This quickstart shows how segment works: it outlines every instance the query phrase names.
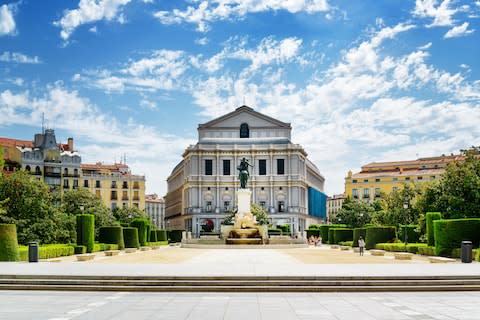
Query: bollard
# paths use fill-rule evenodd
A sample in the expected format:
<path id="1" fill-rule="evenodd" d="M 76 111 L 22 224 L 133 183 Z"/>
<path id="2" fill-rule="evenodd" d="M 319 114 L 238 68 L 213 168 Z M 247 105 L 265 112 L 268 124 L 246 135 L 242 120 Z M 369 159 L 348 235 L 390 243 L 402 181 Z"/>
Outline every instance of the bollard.
<path id="1" fill-rule="evenodd" d="M 471 263 L 472 261 L 472 242 L 470 241 L 462 241 L 461 246 L 461 262 L 464 263 Z"/>
<path id="2" fill-rule="evenodd" d="M 39 258 L 39 251 L 38 242 L 33 241 L 28 243 L 28 261 L 31 262 L 38 262 Z"/>

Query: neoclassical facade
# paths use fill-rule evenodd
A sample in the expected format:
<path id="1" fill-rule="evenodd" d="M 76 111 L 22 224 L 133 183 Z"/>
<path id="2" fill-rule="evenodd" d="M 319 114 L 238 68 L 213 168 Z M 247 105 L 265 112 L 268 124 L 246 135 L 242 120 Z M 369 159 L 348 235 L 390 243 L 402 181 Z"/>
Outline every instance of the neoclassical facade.
<path id="1" fill-rule="evenodd" d="M 214 229 L 219 230 L 225 215 L 236 208 L 236 192 L 240 186 L 237 167 L 243 157 L 250 163 L 250 176 L 247 187 L 252 190 L 252 201 L 267 210 L 272 225 L 291 224 L 292 233 L 296 234 L 304 230 L 311 223 L 318 222 L 326 218 L 326 197 L 323 193 L 324 179 L 315 165 L 307 158 L 307 154 L 302 146 L 291 142 L 291 127 L 289 123 L 285 123 L 255 111 L 247 106 L 241 106 L 234 111 L 199 126 L 197 143 L 188 147 L 183 154 L 183 159 L 173 170 L 167 180 L 168 190 L 165 200 L 166 229 L 184 229 L 192 232 L 194 236 L 198 236 L 203 224 L 213 222 Z"/>

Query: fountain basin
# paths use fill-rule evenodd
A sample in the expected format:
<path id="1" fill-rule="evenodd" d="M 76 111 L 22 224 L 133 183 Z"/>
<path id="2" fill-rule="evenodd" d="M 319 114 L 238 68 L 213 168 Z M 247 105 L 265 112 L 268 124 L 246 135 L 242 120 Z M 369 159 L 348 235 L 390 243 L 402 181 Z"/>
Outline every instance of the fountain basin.
<path id="1" fill-rule="evenodd" d="M 245 245 L 256 245 L 263 244 L 262 239 L 263 238 L 227 238 L 226 240 L 226 244 Z"/>

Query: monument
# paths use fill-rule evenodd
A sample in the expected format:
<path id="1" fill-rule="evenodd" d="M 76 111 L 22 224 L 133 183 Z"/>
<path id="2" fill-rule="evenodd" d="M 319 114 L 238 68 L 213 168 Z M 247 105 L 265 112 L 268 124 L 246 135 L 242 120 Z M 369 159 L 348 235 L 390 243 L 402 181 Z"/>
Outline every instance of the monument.
<path id="1" fill-rule="evenodd" d="M 248 168 L 253 166 L 249 164 L 247 158 L 243 158 L 237 168 L 239 172 L 240 188 L 237 192 L 237 202 L 238 210 L 234 217 L 234 224 L 228 235 L 226 242 L 228 244 L 263 244 L 264 232 L 262 226 L 258 225 L 256 218 L 251 212 L 251 190 L 247 189 L 247 184 L 249 176 Z"/>

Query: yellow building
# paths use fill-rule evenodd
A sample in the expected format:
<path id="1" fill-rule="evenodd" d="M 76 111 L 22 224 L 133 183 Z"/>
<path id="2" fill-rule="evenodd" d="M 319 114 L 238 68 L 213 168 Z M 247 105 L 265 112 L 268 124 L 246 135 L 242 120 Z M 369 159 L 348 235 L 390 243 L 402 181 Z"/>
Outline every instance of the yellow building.
<path id="1" fill-rule="evenodd" d="M 373 162 L 361 167 L 361 171 L 353 174 L 350 170 L 345 180 L 345 195 L 354 199 L 359 199 L 367 201 L 372 201 L 380 198 L 382 193 L 387 194 L 395 190 L 399 190 L 406 183 L 418 183 L 438 179 L 445 169 L 448 163 L 464 159 L 459 155 L 455 155 L 447 156 L 443 155 L 437 157 L 421 158 L 414 160 L 387 162 Z"/>
<path id="2" fill-rule="evenodd" d="M 136 207 L 141 210 L 145 210 L 145 176 L 135 175 L 131 173 L 127 164 L 117 164 L 108 165 L 100 163 L 94 164 L 81 164 L 82 174 L 82 187 L 86 188 L 92 193 L 101 198 L 105 205 L 112 209 L 119 207 Z"/>

